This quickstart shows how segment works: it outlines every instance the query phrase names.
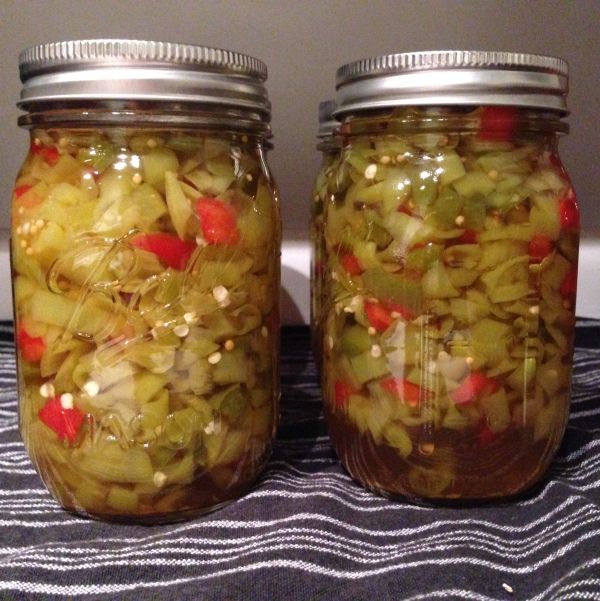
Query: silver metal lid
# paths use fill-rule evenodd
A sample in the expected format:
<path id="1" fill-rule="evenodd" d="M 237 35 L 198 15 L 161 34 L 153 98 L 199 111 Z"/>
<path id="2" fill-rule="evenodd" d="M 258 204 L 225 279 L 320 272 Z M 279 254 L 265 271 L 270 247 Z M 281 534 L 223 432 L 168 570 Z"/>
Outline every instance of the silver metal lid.
<path id="1" fill-rule="evenodd" d="M 546 109 L 567 113 L 566 98 L 568 91 L 568 64 L 559 58 L 520 53 L 484 51 L 442 50 L 393 54 L 359 60 L 343 66 L 337 71 L 337 108 L 334 113 L 337 118 L 361 110 L 412 105 L 506 105 Z"/>
<path id="2" fill-rule="evenodd" d="M 336 104 L 334 100 L 328 100 L 319 103 L 318 113 L 319 121 L 319 127 L 317 137 L 320 138 L 331 136 L 336 128 L 341 124 L 333 117 L 333 113 L 336 107 Z"/>
<path id="3" fill-rule="evenodd" d="M 136 101 L 145 100 L 174 103 L 199 103 L 224 106 L 259 113 L 266 122 L 270 117 L 270 104 L 264 83 L 267 78 L 267 67 L 260 60 L 237 52 L 209 47 L 153 41 L 110 39 L 95 39 L 57 42 L 35 46 L 22 52 L 19 58 L 20 77 L 23 85 L 18 106 L 27 110 L 41 103 L 79 100 L 96 101 Z"/>

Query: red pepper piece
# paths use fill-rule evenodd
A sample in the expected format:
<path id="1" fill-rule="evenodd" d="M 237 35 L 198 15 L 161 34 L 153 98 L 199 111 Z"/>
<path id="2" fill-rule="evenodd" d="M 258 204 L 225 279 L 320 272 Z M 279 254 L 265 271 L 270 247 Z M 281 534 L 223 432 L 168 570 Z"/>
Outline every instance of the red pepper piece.
<path id="1" fill-rule="evenodd" d="M 391 324 L 393 320 L 389 312 L 382 304 L 375 302 L 366 302 L 364 305 L 365 312 L 368 320 L 372 327 L 374 327 L 377 331 L 382 332 L 386 330 Z"/>
<path id="2" fill-rule="evenodd" d="M 345 407 L 348 403 L 351 395 L 357 393 L 356 389 L 346 382 L 341 380 L 337 380 L 334 384 L 334 400 L 337 407 Z"/>
<path id="3" fill-rule="evenodd" d="M 84 414 L 77 408 L 66 409 L 62 406 L 59 395 L 48 400 L 38 413 L 40 420 L 56 433 L 61 439 L 66 440 L 72 445 L 81 427 L 84 420 Z"/>
<path id="4" fill-rule="evenodd" d="M 31 153 L 35 155 L 41 155 L 48 164 L 53 165 L 57 163 L 60 157 L 60 154 L 56 148 L 52 146 L 47 146 L 40 144 L 31 144 Z"/>
<path id="5" fill-rule="evenodd" d="M 380 382 L 381 387 L 385 390 L 398 398 L 407 405 L 411 407 L 415 407 L 417 406 L 422 395 L 422 391 L 421 387 L 404 379 L 391 377 L 385 379 Z"/>
<path id="6" fill-rule="evenodd" d="M 170 267 L 180 270 L 184 270 L 196 246 L 194 243 L 180 240 L 177 236 L 162 232 L 142 234 L 133 238 L 132 242 L 133 246 L 155 254 L 161 262 Z"/>
<path id="7" fill-rule="evenodd" d="M 511 139 L 515 132 L 517 124 L 517 111 L 515 107 L 497 106 L 487 106 L 482 108 L 479 136 L 480 139 L 491 141 L 507 141 Z"/>
<path id="8" fill-rule="evenodd" d="M 33 186 L 29 184 L 25 184 L 20 186 L 19 186 L 14 189 L 14 194 L 16 198 L 19 198 L 31 189 Z"/>
<path id="9" fill-rule="evenodd" d="M 414 312 L 410 309 L 406 307 L 396 303 L 386 303 L 386 308 L 390 311 L 392 315 L 391 314 L 392 319 L 394 318 L 393 313 L 397 313 L 401 315 L 404 319 L 408 321 L 412 320 L 415 316 Z"/>
<path id="10" fill-rule="evenodd" d="M 496 438 L 496 434 L 490 429 L 486 422 L 480 428 L 477 434 L 477 438 L 478 442 L 481 447 L 487 446 L 493 442 Z"/>
<path id="11" fill-rule="evenodd" d="M 45 340 L 41 337 L 34 337 L 29 335 L 25 329 L 22 327 L 18 330 L 17 339 L 18 348 L 21 355 L 24 360 L 31 363 L 40 363 L 46 348 Z"/>
<path id="12" fill-rule="evenodd" d="M 346 253 L 341 255 L 339 259 L 340 263 L 344 269 L 349 275 L 354 276 L 360 275 L 363 271 L 360 265 L 359 261 L 355 255 L 350 253 Z"/>
<path id="13" fill-rule="evenodd" d="M 553 246 L 552 240 L 547 236 L 543 234 L 535 234 L 532 238 L 529 244 L 529 256 L 535 261 L 540 262 L 551 253 Z"/>
<path id="14" fill-rule="evenodd" d="M 415 215 L 414 211 L 410 206 L 403 204 L 398 207 L 397 211 L 405 214 L 409 216 L 413 216 Z"/>
<path id="15" fill-rule="evenodd" d="M 562 297 L 566 299 L 570 299 L 574 298 L 576 293 L 577 287 L 577 266 L 572 265 L 564 276 L 560 286 L 559 291 Z"/>
<path id="16" fill-rule="evenodd" d="M 575 196 L 572 190 L 571 190 L 560 200 L 559 209 L 560 221 L 562 229 L 567 230 L 577 230 L 580 226 L 580 214 Z"/>
<path id="17" fill-rule="evenodd" d="M 478 235 L 476 231 L 471 229 L 465 229 L 461 236 L 457 238 L 458 244 L 472 244 L 477 243 Z"/>
<path id="18" fill-rule="evenodd" d="M 237 216 L 233 207 L 222 201 L 212 198 L 199 198 L 196 203 L 196 212 L 200 220 L 200 226 L 205 240 L 210 244 L 214 244 L 233 245 L 239 242 L 240 234 L 237 225 Z"/>
<path id="19" fill-rule="evenodd" d="M 489 394 L 498 390 L 499 386 L 496 380 L 488 377 L 483 373 L 479 371 L 474 371 L 465 378 L 458 388 L 453 391 L 451 395 L 454 402 L 459 405 L 472 403 L 485 394 Z"/>
<path id="20" fill-rule="evenodd" d="M 370 325 L 380 332 L 385 331 L 395 319 L 394 313 L 397 313 L 406 320 L 410 320 L 414 318 L 413 312 L 405 307 L 396 303 L 387 303 L 383 304 L 378 302 L 366 302 L 364 306 L 365 312 Z"/>

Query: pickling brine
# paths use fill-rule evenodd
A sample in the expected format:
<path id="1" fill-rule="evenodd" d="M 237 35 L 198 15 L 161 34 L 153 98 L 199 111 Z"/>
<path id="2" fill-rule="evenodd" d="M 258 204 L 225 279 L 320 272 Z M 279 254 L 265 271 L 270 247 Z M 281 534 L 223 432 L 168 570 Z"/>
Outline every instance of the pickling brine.
<path id="1" fill-rule="evenodd" d="M 269 457 L 277 418 L 278 360 L 279 215 L 275 189 L 266 165 L 261 135 L 255 132 L 220 132 L 210 127 L 187 127 L 157 127 L 129 125 L 74 126 L 78 112 L 70 108 L 59 116 L 66 123 L 32 124 L 30 151 L 16 182 L 13 198 L 12 252 L 21 431 L 26 447 L 45 484 L 66 509 L 101 518 L 152 523 L 193 516 L 215 508 L 247 491 Z"/>
<path id="2" fill-rule="evenodd" d="M 437 499 L 481 499 L 510 496 L 532 487 L 544 475 L 562 439 L 569 412 L 576 293 L 579 217 L 575 195 L 556 151 L 556 131 L 563 129 L 557 113 L 513 106 L 398 107 L 348 115 L 343 124 L 344 148 L 340 167 L 329 179 L 330 200 L 324 213 L 327 276 L 324 299 L 323 380 L 327 419 L 336 451 L 351 475 L 366 487 L 389 496 Z"/>

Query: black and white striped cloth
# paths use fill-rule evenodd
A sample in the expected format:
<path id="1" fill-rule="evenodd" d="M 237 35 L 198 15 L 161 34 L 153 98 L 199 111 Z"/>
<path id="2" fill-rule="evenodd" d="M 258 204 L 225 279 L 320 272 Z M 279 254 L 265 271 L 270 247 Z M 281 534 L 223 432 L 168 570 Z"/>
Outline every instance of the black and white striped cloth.
<path id="1" fill-rule="evenodd" d="M 478 600 L 600 599 L 600 321 L 578 321 L 572 415 L 564 442 L 547 481 L 530 496 L 514 502 L 459 509 L 418 506 L 385 500 L 362 489 L 349 478 L 335 458 L 326 433 L 314 364 L 310 358 L 307 328 L 284 328 L 282 374 L 283 388 L 282 421 L 273 457 L 256 487 L 243 498 L 217 512 L 190 522 L 158 527 L 121 526 L 80 519 L 61 510 L 44 489 L 28 459 L 17 431 L 15 371 L 10 324 L 0 326 L 0 600 L 43 599 L 217 601 L 317 601 L 380 601 L 453 599 Z"/>

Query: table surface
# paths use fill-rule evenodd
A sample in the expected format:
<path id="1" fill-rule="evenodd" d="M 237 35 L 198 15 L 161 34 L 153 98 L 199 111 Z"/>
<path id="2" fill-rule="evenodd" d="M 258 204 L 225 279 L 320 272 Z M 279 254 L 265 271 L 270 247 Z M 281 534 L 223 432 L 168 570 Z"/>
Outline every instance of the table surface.
<path id="1" fill-rule="evenodd" d="M 62 511 L 42 486 L 27 456 L 17 431 L 15 370 L 11 324 L 0 324 L 0 600 L 43 599 L 109 599 L 199 601 L 269 600 L 410 600 L 457 599 L 490 600 L 600 599 L 600 321 L 578 321 L 572 412 L 563 444 L 545 482 L 526 498 L 474 508 L 435 508 L 390 501 L 367 492 L 352 481 L 337 461 L 326 433 L 314 363 L 310 357 L 308 328 L 283 329 L 282 388 L 282 420 L 271 461 L 254 489 L 244 497 L 217 512 L 189 522 L 157 527 L 123 526 L 82 519 Z"/>

